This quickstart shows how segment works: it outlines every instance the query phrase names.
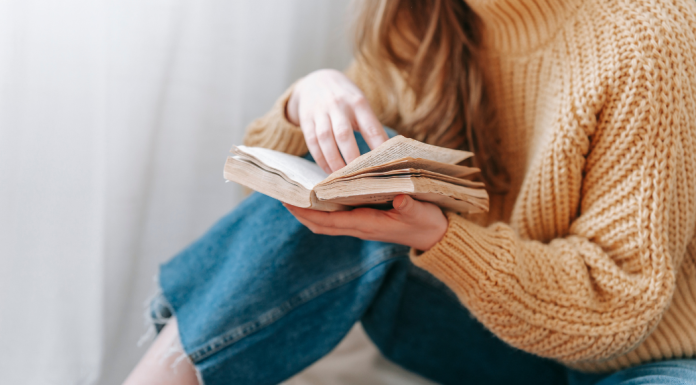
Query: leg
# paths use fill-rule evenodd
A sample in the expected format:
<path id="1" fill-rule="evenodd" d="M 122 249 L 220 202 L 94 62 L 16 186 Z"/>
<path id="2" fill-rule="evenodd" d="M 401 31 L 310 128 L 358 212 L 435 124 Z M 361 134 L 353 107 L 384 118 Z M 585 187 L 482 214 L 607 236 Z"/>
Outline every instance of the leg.
<path id="1" fill-rule="evenodd" d="M 510 348 L 484 330 L 441 283 L 425 272 L 414 267 L 407 258 L 408 248 L 397 245 L 363 241 L 353 238 L 314 235 L 296 221 L 276 200 L 255 194 L 217 224 L 203 237 L 161 268 L 160 281 L 167 305 L 176 315 L 182 345 L 207 385 L 224 384 L 276 384 L 292 376 L 329 352 L 360 318 L 368 333 L 388 358 L 406 368 L 442 383 L 460 383 L 463 378 L 488 383 L 518 383 L 519 378 L 542 378 L 547 384 L 556 382 L 558 366 Z M 167 311 L 155 310 L 164 317 L 171 315 Z"/>
<path id="2" fill-rule="evenodd" d="M 645 364 L 630 368 L 608 375 L 587 374 L 571 371 L 569 369 L 569 383 L 572 385 L 680 385 L 696 385 L 696 360 L 692 359 L 683 359 L 681 360 L 670 360 Z"/>
<path id="3" fill-rule="evenodd" d="M 175 318 L 172 318 L 169 322 L 162 330 L 155 341 L 133 371 L 125 381 L 123 385 L 199 385 L 194 368 L 189 361 L 185 359 L 178 363 L 174 362 L 178 359 L 178 355 L 169 355 L 169 350 L 174 346 L 179 346 L 178 326 Z"/>
<path id="4" fill-rule="evenodd" d="M 666 361 L 647 364 L 642 365 L 624 370 L 614 374 L 597 383 L 597 385 L 644 385 L 653 384 L 676 385 L 692 385 L 696 384 L 696 360 L 682 360 Z"/>
<path id="5" fill-rule="evenodd" d="M 432 275 L 408 262 L 403 284 L 399 286 L 392 284 L 383 286 L 362 319 L 364 329 L 380 350 L 387 358 L 403 367 L 441 384 L 542 384 L 566 384 L 565 369 L 558 363 L 537 357 L 511 347 L 486 330 L 460 303 L 452 292 Z"/>
<path id="6" fill-rule="evenodd" d="M 381 274 L 393 260 L 406 257 L 407 249 L 401 246 L 362 241 L 346 237 L 321 237 L 310 233 L 277 202 L 267 197 L 255 194 L 217 224 L 198 241 L 161 268 L 160 279 L 164 294 L 161 301 L 153 301 L 154 319 L 171 317 L 175 311 L 180 326 L 179 331 L 183 346 L 191 359 L 206 377 L 206 385 L 218 380 L 225 382 L 233 377 L 248 378 L 250 383 L 272 382 L 290 376 L 326 353 L 338 342 L 358 318 L 381 280 Z M 248 361 L 252 355 L 254 338 L 284 332 L 305 346 L 309 337 L 323 335 L 320 344 L 291 365 L 286 362 L 276 370 L 259 370 L 244 374 L 249 368 L 220 370 L 235 354 L 235 347 Z M 317 307 L 330 310 L 344 320 L 326 319 L 317 327 L 299 317 L 300 327 L 292 326 L 293 316 L 303 312 L 310 320 Z M 370 150 L 360 135 L 355 134 L 361 153 Z M 353 294 L 344 301 L 333 300 L 342 292 Z M 283 339 L 276 336 L 272 339 L 276 344 Z M 389 136 L 395 136 L 394 132 L 388 129 Z M 347 307 L 352 311 L 341 313 Z M 363 284 L 359 290 L 357 280 Z"/>
<path id="7" fill-rule="evenodd" d="M 167 304 L 176 316 L 182 345 L 207 385 L 227 383 L 244 384 L 275 384 L 295 374 L 327 353 L 339 342 L 361 316 L 384 281 L 387 272 L 396 269 L 396 262 L 407 260 L 408 248 L 397 245 L 363 241 L 348 237 L 331 237 L 312 234 L 303 226 L 277 201 L 259 194 L 254 194 L 215 226 L 203 237 L 161 268 L 160 281 Z M 168 313 L 157 309 L 156 314 Z"/>

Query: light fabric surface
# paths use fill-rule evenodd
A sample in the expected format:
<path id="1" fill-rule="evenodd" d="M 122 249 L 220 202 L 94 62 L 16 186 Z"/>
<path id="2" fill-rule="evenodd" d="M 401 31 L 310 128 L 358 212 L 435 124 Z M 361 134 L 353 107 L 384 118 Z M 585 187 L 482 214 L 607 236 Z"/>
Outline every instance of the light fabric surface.
<path id="1" fill-rule="evenodd" d="M 242 198 L 240 187 L 223 183 L 222 166 L 231 143 L 240 143 L 245 125 L 269 109 L 274 100 L 293 80 L 314 69 L 323 67 L 344 68 L 351 55 L 343 33 L 347 1 L 299 0 L 89 0 L 0 0 L 0 384 L 119 384 L 145 350 L 135 345 L 144 330 L 142 305 L 155 287 L 152 281 L 158 264 L 189 243 Z"/>
<path id="2" fill-rule="evenodd" d="M 394 385 L 434 385 L 434 383 L 405 370 L 384 358 L 376 349 L 360 324 L 356 324 L 346 337 L 328 356 L 284 384 L 287 385 L 345 385 L 349 384 Z"/>

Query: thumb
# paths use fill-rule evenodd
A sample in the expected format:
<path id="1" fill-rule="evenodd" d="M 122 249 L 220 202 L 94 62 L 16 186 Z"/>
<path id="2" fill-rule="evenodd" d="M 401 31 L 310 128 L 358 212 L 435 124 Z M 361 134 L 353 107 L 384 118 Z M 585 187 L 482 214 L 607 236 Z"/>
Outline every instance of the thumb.
<path id="1" fill-rule="evenodd" d="M 417 206 L 418 202 L 417 202 L 408 195 L 398 195 L 393 202 L 393 206 L 396 211 L 403 215 L 410 215 L 414 214 L 417 210 Z"/>

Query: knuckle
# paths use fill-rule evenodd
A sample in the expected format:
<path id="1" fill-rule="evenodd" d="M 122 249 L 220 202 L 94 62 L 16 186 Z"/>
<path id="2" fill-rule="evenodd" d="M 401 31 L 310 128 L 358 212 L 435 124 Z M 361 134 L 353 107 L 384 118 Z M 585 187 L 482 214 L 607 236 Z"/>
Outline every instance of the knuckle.
<path id="1" fill-rule="evenodd" d="M 304 132 L 305 141 L 309 144 L 315 144 L 317 141 L 317 137 L 314 131 L 307 131 L 309 132 Z"/>
<path id="2" fill-rule="evenodd" d="M 369 104 L 366 98 L 362 95 L 357 94 L 359 95 L 352 96 L 350 104 L 356 108 L 364 108 L 369 106 Z"/>
<path id="3" fill-rule="evenodd" d="M 353 135 L 353 133 L 351 129 L 344 125 L 343 126 L 337 129 L 335 133 L 336 139 L 338 141 L 344 142 L 350 140 Z"/>
<path id="4" fill-rule="evenodd" d="M 325 130 L 321 130 L 317 133 L 317 137 L 319 141 L 323 141 L 322 142 L 331 140 L 332 134 L 328 129 L 323 129 Z"/>
<path id="5" fill-rule="evenodd" d="M 381 135 L 380 131 L 382 127 L 378 127 L 374 125 L 369 125 L 365 126 L 362 133 L 370 137 L 380 137 Z"/>
<path id="6" fill-rule="evenodd" d="M 331 97 L 327 98 L 326 103 L 326 105 L 329 110 L 339 108 L 344 102 L 342 97 L 338 95 L 332 95 Z"/>

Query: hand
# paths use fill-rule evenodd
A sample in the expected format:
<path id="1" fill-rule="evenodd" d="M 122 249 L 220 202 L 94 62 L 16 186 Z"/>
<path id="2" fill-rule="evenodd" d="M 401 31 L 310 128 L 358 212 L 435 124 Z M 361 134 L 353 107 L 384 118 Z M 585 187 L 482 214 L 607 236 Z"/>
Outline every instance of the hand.
<path id="1" fill-rule="evenodd" d="M 316 234 L 335 235 L 347 235 L 362 239 L 401 244 L 424 251 L 429 249 L 442 239 L 448 227 L 448 220 L 439 207 L 430 203 L 417 201 L 406 195 L 399 195 L 394 199 L 393 204 L 394 210 L 384 211 L 368 208 L 359 208 L 351 211 L 335 212 L 324 212 L 296 207 L 288 204 L 283 205 L 303 224 Z"/>
<path id="2" fill-rule="evenodd" d="M 370 148 L 374 149 L 388 139 L 387 135 L 360 89 L 340 71 L 325 69 L 313 72 L 301 79 L 296 85 L 286 107 L 286 115 L 291 122 L 301 127 L 309 150 L 315 161 L 325 172 L 330 173 L 343 167 L 349 162 L 357 158 L 360 154 L 353 132 L 355 130 L 360 132 Z"/>

